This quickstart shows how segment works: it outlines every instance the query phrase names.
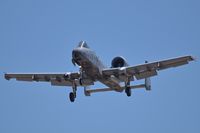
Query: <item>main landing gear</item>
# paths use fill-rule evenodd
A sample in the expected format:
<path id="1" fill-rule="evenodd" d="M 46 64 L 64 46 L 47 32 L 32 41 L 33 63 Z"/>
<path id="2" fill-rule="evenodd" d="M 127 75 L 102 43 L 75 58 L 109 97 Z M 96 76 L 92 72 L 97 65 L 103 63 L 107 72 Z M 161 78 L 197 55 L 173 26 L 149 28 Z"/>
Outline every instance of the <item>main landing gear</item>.
<path id="1" fill-rule="evenodd" d="M 75 84 L 72 89 L 74 89 L 72 90 L 74 91 L 69 93 L 69 98 L 71 102 L 74 102 L 76 97 L 77 86 Z"/>
<path id="2" fill-rule="evenodd" d="M 131 95 L 131 91 L 132 93 L 130 85 L 130 81 L 129 80 L 126 84 L 125 82 L 125 92 L 128 97 L 132 96 Z"/>
<path id="3" fill-rule="evenodd" d="M 76 86 L 75 79 L 72 83 L 72 92 L 69 93 L 69 98 L 71 102 L 74 102 L 76 98 L 77 84 Z M 79 83 L 82 87 L 83 84 L 82 79 L 83 75 L 83 71 L 81 67 L 79 69 L 80 74 Z M 75 60 L 73 59 L 72 58 L 72 63 L 75 64 L 76 64 Z"/>

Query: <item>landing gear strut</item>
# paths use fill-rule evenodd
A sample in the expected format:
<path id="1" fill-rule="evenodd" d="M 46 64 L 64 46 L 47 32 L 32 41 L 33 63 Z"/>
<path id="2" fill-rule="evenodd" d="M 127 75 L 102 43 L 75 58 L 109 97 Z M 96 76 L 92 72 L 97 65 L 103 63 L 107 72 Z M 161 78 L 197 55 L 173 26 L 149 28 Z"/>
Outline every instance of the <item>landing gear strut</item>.
<path id="1" fill-rule="evenodd" d="M 74 80 L 72 83 L 72 89 L 73 91 L 69 93 L 69 98 L 71 102 L 74 102 L 76 98 L 77 85 L 76 84 Z M 82 83 L 83 71 L 81 67 L 79 68 L 80 74 L 79 84 L 82 86 L 84 84 Z M 72 63 L 75 64 L 76 64 L 75 60 L 73 59 L 72 58 Z"/>
<path id="2" fill-rule="evenodd" d="M 76 97 L 77 86 L 75 84 L 72 89 L 74 89 L 72 90 L 74 91 L 69 93 L 69 98 L 71 102 L 74 102 Z"/>
<path id="3" fill-rule="evenodd" d="M 126 84 L 125 82 L 125 92 L 128 97 L 132 96 L 131 95 L 131 91 L 130 82 L 129 80 Z"/>

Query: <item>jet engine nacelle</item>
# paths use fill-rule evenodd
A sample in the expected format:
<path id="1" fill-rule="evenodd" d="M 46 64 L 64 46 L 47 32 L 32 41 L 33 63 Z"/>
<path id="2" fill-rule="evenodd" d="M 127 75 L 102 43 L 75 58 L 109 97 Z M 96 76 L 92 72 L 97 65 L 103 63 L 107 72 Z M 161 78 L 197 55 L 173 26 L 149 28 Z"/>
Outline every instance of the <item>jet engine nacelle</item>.
<path id="1" fill-rule="evenodd" d="M 128 66 L 128 63 L 127 62 L 123 57 L 119 56 L 117 57 L 116 57 L 112 60 L 111 67 L 114 68 L 123 67 Z"/>

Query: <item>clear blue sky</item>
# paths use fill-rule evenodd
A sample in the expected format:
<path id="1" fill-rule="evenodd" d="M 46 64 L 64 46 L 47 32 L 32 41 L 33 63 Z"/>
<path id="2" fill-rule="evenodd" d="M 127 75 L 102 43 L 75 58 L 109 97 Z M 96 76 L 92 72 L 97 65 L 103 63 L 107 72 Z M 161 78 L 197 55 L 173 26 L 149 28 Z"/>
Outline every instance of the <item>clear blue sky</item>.
<path id="1" fill-rule="evenodd" d="M 42 133 L 46 132 L 51 133 L 72 133 L 89 132 L 94 133 L 112 132 L 119 133 L 123 132 L 152 133 L 158 132 L 167 133 L 200 133 L 200 113 L 199 62 L 193 62 L 189 65 L 160 72 L 158 76 L 152 78 L 152 85 L 153 89 L 150 93 L 143 90 L 135 90 L 132 98 L 127 98 L 124 93 L 117 93 L 115 92 L 95 94 L 90 97 L 85 97 L 83 93 L 83 88 L 79 88 L 78 93 L 78 97 L 75 103 L 70 103 L 68 99 L 68 94 L 72 89 L 65 87 L 53 87 L 46 83 L 33 83 L 10 81 L 3 80 L 3 72 L 55 72 L 78 71 L 71 63 L 71 52 L 80 40 L 86 40 L 90 47 L 95 50 L 102 60 L 109 66 L 111 61 L 114 56 L 121 55 L 125 57 L 130 64 L 138 64 L 142 63 L 146 60 L 152 61 L 184 55 L 192 55 L 200 57 L 200 2 L 197 0 L 167 0 L 163 1 L 159 0 L 103 0 L 99 1 L 89 0 L 58 0 L 54 1 L 50 0 L 1 0 L 0 3 L 0 70 L 2 75 L 0 79 L 0 133 Z M 99 82 L 95 87 L 103 87 Z M 134 83 L 142 83 L 142 81 L 138 81 Z"/>

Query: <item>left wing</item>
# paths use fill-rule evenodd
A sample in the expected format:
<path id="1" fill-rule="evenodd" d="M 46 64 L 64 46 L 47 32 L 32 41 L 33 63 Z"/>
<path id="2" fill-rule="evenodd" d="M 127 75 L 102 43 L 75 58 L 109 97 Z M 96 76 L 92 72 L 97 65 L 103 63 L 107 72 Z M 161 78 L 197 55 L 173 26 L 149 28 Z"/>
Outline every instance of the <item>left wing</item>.
<path id="1" fill-rule="evenodd" d="M 78 80 L 80 76 L 80 74 L 76 72 L 74 73 L 29 73 L 31 74 L 26 73 L 22 74 L 12 73 L 6 73 L 5 75 L 5 79 L 9 80 L 11 79 L 15 79 L 19 81 L 26 81 L 33 82 L 31 81 L 42 82 L 49 82 L 52 84 L 50 85 L 59 86 L 73 86 L 75 84 L 76 86 L 80 86 L 80 84 Z"/>
<path id="2" fill-rule="evenodd" d="M 135 77 L 137 80 L 147 78 L 152 76 L 156 76 L 157 75 L 157 71 L 179 66 L 184 65 L 189 63 L 189 61 L 193 61 L 195 59 L 191 56 L 185 56 L 181 57 L 165 60 L 155 62 L 151 63 L 147 63 L 135 66 L 124 67 L 120 68 L 114 68 L 104 69 L 102 72 L 104 76 L 109 76 L 113 75 L 117 77 L 121 77 L 120 76 L 127 78 L 128 77 Z"/>

